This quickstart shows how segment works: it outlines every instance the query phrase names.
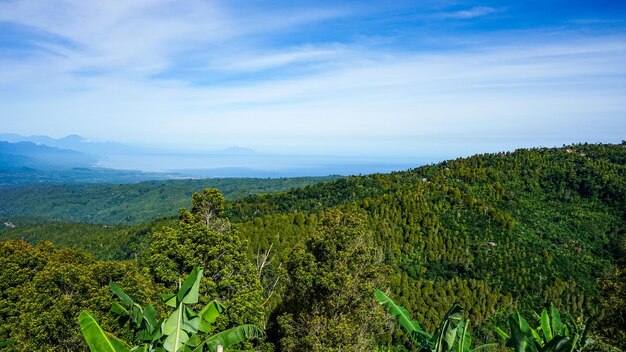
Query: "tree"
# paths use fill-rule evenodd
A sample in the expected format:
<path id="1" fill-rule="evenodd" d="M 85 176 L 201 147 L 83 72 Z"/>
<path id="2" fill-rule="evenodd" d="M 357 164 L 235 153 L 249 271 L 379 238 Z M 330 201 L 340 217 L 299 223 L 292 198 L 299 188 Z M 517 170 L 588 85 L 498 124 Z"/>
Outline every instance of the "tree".
<path id="1" fill-rule="evenodd" d="M 372 300 L 371 293 L 375 286 L 383 282 L 386 270 L 382 263 L 382 254 L 374 245 L 369 233 L 365 230 L 363 218 L 351 212 L 332 210 L 321 215 L 319 225 L 306 241 L 295 249 L 288 264 L 289 281 L 287 285 L 285 302 L 282 313 L 278 319 L 280 346 L 285 351 L 360 351 L 373 349 L 377 336 L 383 333 L 382 327 L 377 323 L 385 313 Z"/>
<path id="2" fill-rule="evenodd" d="M 7 348 L 12 351 L 55 351 L 84 350 L 86 346 L 80 335 L 80 330 L 75 318 L 82 309 L 88 309 L 106 317 L 102 321 L 103 326 L 124 338 L 128 337 L 126 331 L 118 327 L 113 317 L 105 316 L 110 306 L 107 302 L 111 298 L 107 286 L 113 280 L 128 288 L 136 297 L 149 302 L 148 296 L 156 296 L 157 291 L 149 276 L 133 262 L 120 262 L 98 261 L 84 252 L 70 249 L 56 249 L 48 242 L 40 242 L 35 248 L 23 241 L 0 241 L 0 331 L 0 340 L 15 339 L 15 343 Z"/>
<path id="3" fill-rule="evenodd" d="M 208 304 L 208 297 L 214 297 L 230 308 L 215 324 L 220 330 L 235 324 L 258 323 L 263 315 L 263 290 L 259 282 L 255 268 L 248 256 L 247 242 L 241 239 L 226 219 L 219 217 L 223 204 L 223 197 L 215 190 L 205 190 L 203 196 L 194 194 L 192 211 L 181 209 L 179 226 L 177 228 L 165 227 L 153 233 L 149 247 L 140 257 L 140 262 L 149 269 L 156 282 L 162 283 L 171 289 L 175 289 L 180 279 L 196 267 L 203 267 L 205 274 L 200 285 L 201 303 Z"/>

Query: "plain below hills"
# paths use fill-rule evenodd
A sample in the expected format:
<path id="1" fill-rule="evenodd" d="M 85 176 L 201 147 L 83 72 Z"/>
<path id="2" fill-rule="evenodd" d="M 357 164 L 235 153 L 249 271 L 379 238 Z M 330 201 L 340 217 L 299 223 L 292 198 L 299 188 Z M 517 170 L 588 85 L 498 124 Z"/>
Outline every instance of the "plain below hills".
<path id="1" fill-rule="evenodd" d="M 217 188 L 223 193 L 226 199 L 236 199 L 255 194 L 275 192 L 304 187 L 318 183 L 337 179 L 339 176 L 320 177 L 275 178 L 271 179 L 249 178 L 220 178 L 150 181 L 128 184 L 118 184 L 52 183 L 19 185 L 0 187 L 0 218 L 18 223 L 11 218 L 35 218 L 40 221 L 81 222 L 111 224 L 135 224 L 147 222 L 157 218 L 177 215 L 178 209 L 189 206 L 191 193 L 207 188 Z"/>

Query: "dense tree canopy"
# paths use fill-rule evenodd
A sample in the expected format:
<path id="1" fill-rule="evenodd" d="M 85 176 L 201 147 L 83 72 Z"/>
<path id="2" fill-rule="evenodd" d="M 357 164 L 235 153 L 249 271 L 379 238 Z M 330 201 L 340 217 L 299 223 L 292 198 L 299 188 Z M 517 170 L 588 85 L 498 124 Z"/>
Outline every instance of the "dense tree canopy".
<path id="1" fill-rule="evenodd" d="M 256 322 L 268 329 L 268 342 L 263 348 L 281 350 L 355 350 L 380 346 L 402 349 L 408 346 L 406 336 L 386 322 L 372 295 L 374 287 L 384 290 L 429 331 L 433 331 L 454 301 L 463 304 L 477 343 L 497 340 L 492 327 L 504 325 L 513 310 L 529 317 L 554 303 L 560 311 L 568 311 L 579 321 L 592 317 L 590 327 L 597 349 L 624 348 L 624 234 L 626 230 L 626 145 L 580 145 L 547 149 L 521 149 L 514 152 L 478 155 L 395 173 L 345 178 L 276 194 L 250 196 L 236 201 L 224 201 L 220 194 L 210 190 L 193 196 L 191 210 L 182 210 L 179 218 L 135 227 L 104 228 L 98 225 L 33 225 L 22 237 L 35 243 L 48 237 L 59 245 L 83 248 L 103 258 L 131 259 L 120 262 L 99 261 L 79 250 L 55 249 L 45 241 L 33 247 L 22 241 L 0 242 L 0 341 L 16 337 L 15 350 L 28 350 L 39 344 L 52 351 L 66 349 L 75 342 L 82 347 L 73 315 L 86 308 L 98 313 L 107 329 L 108 280 L 118 281 L 141 301 L 155 292 L 174 291 L 178 281 L 196 266 L 204 267 L 201 296 L 220 299 L 229 309 L 217 327 Z"/>
<path id="2" fill-rule="evenodd" d="M 192 210 L 181 209 L 180 221 L 177 227 L 164 227 L 152 234 L 150 244 L 140 257 L 140 263 L 149 269 L 156 282 L 164 284 L 172 291 L 176 288 L 180 279 L 190 272 L 195 267 L 204 268 L 204 276 L 201 282 L 201 294 L 205 300 L 218 299 L 229 308 L 216 326 L 221 329 L 233 324 L 258 323 L 263 315 L 263 291 L 253 264 L 248 256 L 247 241 L 240 238 L 227 219 L 220 218 L 224 197 L 214 189 L 206 189 L 203 194 L 194 194 L 192 198 Z"/>
<path id="3" fill-rule="evenodd" d="M 356 214 L 332 210 L 321 215 L 318 225 L 306 241 L 295 248 L 288 266 L 289 277 L 284 302 L 280 309 L 283 313 L 278 317 L 280 346 L 283 350 L 294 351 L 359 351 L 372 350 L 376 344 L 376 338 L 382 334 L 384 313 L 372 300 L 372 293 L 376 287 L 386 286 L 386 276 L 389 272 L 382 262 L 382 251 L 373 244 L 371 234 L 366 230 L 364 218 Z"/>

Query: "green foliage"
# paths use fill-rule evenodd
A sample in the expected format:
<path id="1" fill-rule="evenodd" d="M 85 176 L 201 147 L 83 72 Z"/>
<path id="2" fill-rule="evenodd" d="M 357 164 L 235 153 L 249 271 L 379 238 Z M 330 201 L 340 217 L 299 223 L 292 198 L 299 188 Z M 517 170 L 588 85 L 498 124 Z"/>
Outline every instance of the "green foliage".
<path id="1" fill-rule="evenodd" d="M 490 344 L 480 346 L 474 349 L 471 348 L 472 338 L 468 330 L 469 322 L 462 321 L 463 310 L 460 305 L 455 303 L 446 313 L 441 320 L 434 334 L 432 335 L 425 331 L 416 320 L 413 320 L 405 308 L 397 304 L 390 298 L 381 291 L 377 289 L 374 294 L 378 303 L 384 306 L 389 314 L 396 319 L 396 323 L 402 327 L 409 337 L 411 342 L 422 352 L 466 352 L 490 349 L 498 345 Z"/>
<path id="2" fill-rule="evenodd" d="M 180 220 L 128 227 L 105 228 L 98 225 L 27 225 L 11 218 L 18 228 L 0 230 L 0 239 L 11 233 L 37 244 L 36 248 L 13 240 L 0 255 L 0 290 L 0 340 L 18 339 L 10 348 L 20 351 L 42 348 L 52 351 L 85 347 L 74 319 L 77 307 L 92 310 L 105 328 L 126 341 L 134 338 L 107 314 L 108 282 L 113 279 L 139 302 L 152 303 L 144 292 L 165 292 L 163 285 L 175 292 L 180 278 L 199 265 L 206 269 L 200 284 L 200 303 L 207 304 L 206 297 L 216 297 L 230 307 L 213 325 L 220 330 L 245 323 L 267 325 L 268 339 L 278 350 L 294 350 L 379 348 L 401 351 L 409 344 L 408 336 L 391 324 L 384 332 L 380 322 L 385 312 L 370 297 L 377 279 L 420 325 L 424 331 L 436 331 L 450 306 L 456 301 L 466 308 L 466 321 L 458 323 L 457 334 L 470 330 L 475 344 L 497 339 L 492 326 L 505 326 L 513 310 L 528 318 L 531 311 L 541 311 L 546 301 L 577 316 L 596 316 L 589 332 L 595 343 L 590 349 L 626 349 L 624 330 L 624 245 L 626 201 L 626 145 L 595 144 L 546 149 L 521 149 L 514 152 L 478 155 L 397 173 L 346 178 L 269 195 L 249 195 L 214 207 L 209 193 L 194 197 L 191 211 L 182 211 Z M 153 190 L 142 193 L 112 186 L 105 191 L 120 198 L 97 206 L 120 211 L 116 216 L 140 215 L 155 206 L 172 211 L 183 204 L 173 200 L 206 186 L 201 183 L 172 198 L 154 198 L 152 192 L 170 192 L 156 182 Z M 59 245 L 85 249 L 102 259 L 139 259 L 129 263 L 99 262 L 79 251 L 54 249 L 43 241 L 48 236 Z M 77 191 L 73 197 L 76 211 L 94 211 L 91 193 Z M 271 249 L 271 257 L 262 270 L 252 265 L 254 257 Z M 54 192 L 35 192 L 37 201 L 46 204 L 62 194 Z M 140 208 L 116 208 L 135 198 L 147 202 Z M 133 307 L 120 304 L 132 314 Z M 357 325 L 370 333 L 360 334 Z M 539 334 L 548 328 L 535 329 Z"/>
<path id="3" fill-rule="evenodd" d="M 427 348 L 429 347 L 432 336 L 422 329 L 418 321 L 412 319 L 408 311 L 403 307 L 397 304 L 380 290 L 376 289 L 375 296 L 380 305 L 384 305 L 391 316 L 395 318 L 397 323 L 405 330 L 413 343 L 422 348 Z"/>
<path id="4" fill-rule="evenodd" d="M 616 350 L 626 350 L 626 246 L 626 233 L 623 233 L 616 242 L 614 250 L 617 258 L 616 265 L 601 278 L 599 280 L 599 285 L 601 290 L 601 294 L 599 300 L 601 309 L 597 319 L 593 322 L 592 326 L 595 333 L 593 337 L 599 345 L 608 348 L 612 347 Z"/>
<path id="5" fill-rule="evenodd" d="M 132 262 L 120 262 L 98 261 L 86 253 L 70 249 L 56 249 L 48 242 L 40 242 L 35 248 L 24 241 L 2 241 L 0 245 L 0 334 L 0 341 L 9 338 L 15 339 L 16 343 L 9 347 L 11 351 L 54 351 L 83 350 L 87 347 L 80 335 L 80 330 L 76 318 L 82 310 L 89 310 L 100 316 L 104 316 L 102 323 L 105 328 L 124 339 L 129 337 L 128 332 L 119 328 L 114 318 L 108 316 L 110 296 L 107 285 L 111 281 L 117 281 L 135 296 L 149 302 L 149 297 L 156 296 L 158 287 L 154 285 L 147 273 Z"/>
<path id="6" fill-rule="evenodd" d="M 385 263 L 394 269 L 391 279 L 390 291 L 409 312 L 418 317 L 423 328 L 428 331 L 435 330 L 441 317 L 455 300 L 465 307 L 477 340 L 486 341 L 494 338 L 490 324 L 505 322 L 509 311 L 515 307 L 524 312 L 541 309 L 545 301 L 551 301 L 561 309 L 587 315 L 595 314 L 600 288 L 597 280 L 614 265 L 616 256 L 615 243 L 626 228 L 623 217 L 626 207 L 626 145 L 580 145 L 561 148 L 521 149 L 511 153 L 484 154 L 391 174 L 352 177 L 277 194 L 253 196 L 227 203 L 225 213 L 231 218 L 243 237 L 249 239 L 252 249 L 274 247 L 279 262 L 288 263 L 293 256 L 293 250 L 305 242 L 317 225 L 321 213 L 329 209 L 365 212 L 365 229 L 373 234 L 373 241 L 383 252 Z M 401 344 L 403 337 L 394 332 L 391 344 Z"/>
<path id="7" fill-rule="evenodd" d="M 279 308 L 278 331 L 273 333 L 280 335 L 280 349 L 288 351 L 355 351 L 372 350 L 375 345 L 376 337 L 383 334 L 382 327 L 378 323 L 384 314 L 371 299 L 371 293 L 376 285 L 383 284 L 388 270 L 383 264 L 381 253 L 373 244 L 369 233 L 365 230 L 363 218 L 355 214 L 333 210 L 322 214 L 318 225 L 308 239 L 293 251 L 288 266 L 289 277 L 284 294 L 284 302 Z"/>
<path id="8" fill-rule="evenodd" d="M 513 313 L 508 320 L 508 324 L 510 331 L 510 335 L 498 328 L 495 329 L 499 335 L 506 340 L 506 346 L 512 348 L 517 352 L 568 352 L 580 350 L 580 347 L 585 345 L 584 337 L 586 332 L 586 326 L 578 326 L 570 317 L 568 322 L 564 323 L 561 319 L 561 315 L 558 309 L 552 306 L 549 313 L 544 309 L 540 317 L 540 325 L 536 328 L 531 328 L 525 318 L 521 316 L 519 312 Z"/>
<path id="9" fill-rule="evenodd" d="M 139 251 L 147 244 L 148 233 L 167 225 L 176 224 L 174 220 L 164 220 L 148 224 L 140 225 L 104 225 L 77 223 L 41 223 L 24 225 L 20 222 L 16 222 L 17 227 L 9 230 L 0 231 L 0 240 L 6 240 L 21 239 L 34 245 L 43 240 L 52 242 L 59 247 L 67 247 L 87 251 L 99 259 L 108 260 L 123 260 L 134 259 Z"/>
<path id="10" fill-rule="evenodd" d="M 199 189 L 216 188 L 222 192 L 226 199 L 239 199 L 253 194 L 277 192 L 337 179 L 338 176 L 264 179 L 256 178 L 218 178 L 191 180 L 150 181 L 136 183 L 118 184 L 68 183 L 53 184 L 46 183 L 42 184 L 38 183 L 12 186 L 0 186 L 0 218 L 11 220 L 17 216 L 28 216 L 47 221 L 78 222 L 114 224 L 138 224 L 162 217 L 175 216 L 177 209 L 186 206 L 192 194 Z"/>
<path id="11" fill-rule="evenodd" d="M 253 325 L 242 325 L 207 337 L 203 335 L 211 331 L 211 325 L 225 308 L 218 301 L 212 301 L 198 313 L 194 312 L 190 306 L 198 303 L 200 282 L 202 277 L 202 268 L 196 267 L 180 285 L 176 294 L 167 294 L 162 296 L 164 303 L 168 306 L 175 308 L 169 317 L 159 322 L 156 321 L 156 312 L 148 307 L 144 310 L 137 304 L 116 284 L 111 284 L 110 289 L 119 297 L 123 304 L 136 309 L 131 312 L 114 302 L 111 311 L 130 320 L 132 329 L 138 330 L 139 344 L 131 350 L 174 352 L 179 351 L 188 351 L 201 352 L 205 350 L 216 351 L 218 344 L 227 349 L 232 346 L 251 339 L 264 337 L 264 332 Z M 129 351 L 127 344 L 110 334 L 105 333 L 92 315 L 84 310 L 79 317 L 79 323 L 84 336 L 91 350 L 95 352 L 118 352 Z"/>
<path id="12" fill-rule="evenodd" d="M 14 339 L 7 339 L 9 340 L 0 341 L 0 348 L 3 348 L 11 345 L 17 341 Z"/>
<path id="13" fill-rule="evenodd" d="M 80 313 L 78 320 L 84 337 L 89 347 L 92 351 L 103 352 L 128 352 L 130 351 L 126 343 L 104 332 L 93 316 L 86 311 Z"/>
<path id="14" fill-rule="evenodd" d="M 247 242 L 241 239 L 227 220 L 217 217 L 219 213 L 208 204 L 214 204 L 198 195 L 194 199 L 194 206 L 190 212 L 182 208 L 178 227 L 165 227 L 152 233 L 150 245 L 139 257 L 141 264 L 149 269 L 156 282 L 162 283 L 171 289 L 178 287 L 180 277 L 198 267 L 204 268 L 205 275 L 200 284 L 200 293 L 204 297 L 216 297 L 229 308 L 222 319 L 216 323 L 220 330 L 235 324 L 258 323 L 263 315 L 263 291 L 251 261 L 247 256 L 248 251 Z M 208 300 L 203 298 L 200 303 L 207 304 Z M 211 189 L 203 194 L 211 194 Z"/>

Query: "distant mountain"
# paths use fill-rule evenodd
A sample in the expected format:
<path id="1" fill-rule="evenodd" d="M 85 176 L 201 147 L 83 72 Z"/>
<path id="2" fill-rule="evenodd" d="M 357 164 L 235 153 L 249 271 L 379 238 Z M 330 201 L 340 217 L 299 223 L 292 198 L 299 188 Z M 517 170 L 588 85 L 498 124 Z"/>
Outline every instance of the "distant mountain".
<path id="1" fill-rule="evenodd" d="M 30 142 L 24 142 L 12 143 L 0 141 L 0 170 L 5 172 L 10 171 L 29 169 L 46 170 L 62 170 L 80 167 L 91 167 L 96 163 L 97 159 L 96 157 L 72 150 L 63 149 L 41 145 Z"/>
<path id="2" fill-rule="evenodd" d="M 147 152 L 144 149 L 114 142 L 94 142 L 78 135 L 71 135 L 58 139 L 43 135 L 31 136 L 24 136 L 17 134 L 5 133 L 0 135 L 0 141 L 5 141 L 13 143 L 22 142 L 30 142 L 35 144 L 73 150 L 83 153 L 100 156 L 115 154 L 139 154 Z"/>

